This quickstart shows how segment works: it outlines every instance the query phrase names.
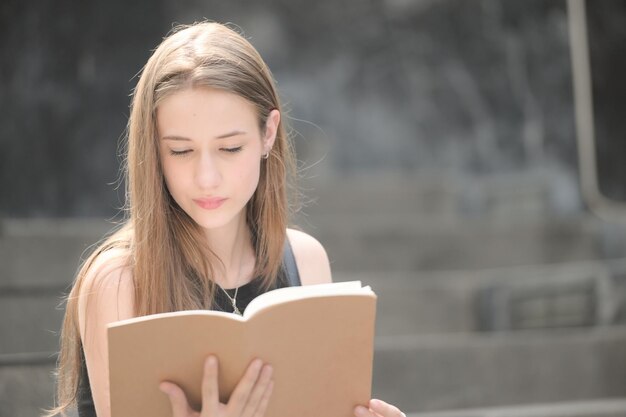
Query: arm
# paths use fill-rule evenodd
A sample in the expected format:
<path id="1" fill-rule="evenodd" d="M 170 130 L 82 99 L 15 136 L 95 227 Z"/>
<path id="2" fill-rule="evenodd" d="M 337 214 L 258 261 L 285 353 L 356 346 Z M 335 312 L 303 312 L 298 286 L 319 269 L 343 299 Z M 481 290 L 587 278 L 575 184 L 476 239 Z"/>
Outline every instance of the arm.
<path id="1" fill-rule="evenodd" d="M 328 283 L 332 282 L 332 278 L 329 260 L 324 247 L 313 237 L 303 232 L 293 229 L 287 229 L 287 236 L 292 247 L 302 285 L 308 285 Z"/>
<path id="2" fill-rule="evenodd" d="M 110 402 L 108 362 L 107 323 L 133 317 L 133 300 L 134 292 L 130 270 L 125 266 L 121 250 L 110 250 L 99 255 L 84 277 L 78 296 L 78 317 L 80 333 L 84 351 L 95 408 L 98 417 L 110 417 Z"/>

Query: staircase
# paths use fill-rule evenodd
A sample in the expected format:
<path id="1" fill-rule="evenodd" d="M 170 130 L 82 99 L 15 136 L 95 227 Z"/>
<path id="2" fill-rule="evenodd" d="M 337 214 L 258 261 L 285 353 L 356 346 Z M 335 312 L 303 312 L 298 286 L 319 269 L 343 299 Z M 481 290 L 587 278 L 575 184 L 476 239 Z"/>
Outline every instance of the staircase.
<path id="1" fill-rule="evenodd" d="M 378 308 L 373 395 L 397 405 L 412 417 L 570 416 L 626 416 L 626 261 L 626 251 L 621 245 L 624 230 L 579 213 L 568 217 L 552 217 L 542 193 L 545 185 L 528 186 L 518 195 L 507 194 L 504 202 L 497 201 L 501 193 L 484 191 L 483 215 L 476 215 L 468 206 L 458 185 L 422 182 L 357 179 L 315 186 L 320 203 L 311 203 L 297 222 L 324 244 L 330 256 L 336 281 L 361 280 L 378 293 Z M 39 409 L 53 405 L 52 373 L 62 312 L 58 307 L 77 269 L 80 256 L 110 228 L 103 220 L 2 220 L 0 226 L 0 414 L 16 417 L 38 415 Z M 526 202 L 518 207 L 510 201 L 517 199 Z"/>

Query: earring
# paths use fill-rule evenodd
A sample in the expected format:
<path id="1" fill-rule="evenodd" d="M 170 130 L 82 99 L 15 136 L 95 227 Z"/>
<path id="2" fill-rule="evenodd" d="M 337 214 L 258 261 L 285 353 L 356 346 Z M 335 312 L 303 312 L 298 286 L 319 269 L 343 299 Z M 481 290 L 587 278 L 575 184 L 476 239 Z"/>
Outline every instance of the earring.
<path id="1" fill-rule="evenodd" d="M 269 153 L 270 153 L 269 151 L 261 157 L 265 160 L 267 160 L 269 157 Z"/>

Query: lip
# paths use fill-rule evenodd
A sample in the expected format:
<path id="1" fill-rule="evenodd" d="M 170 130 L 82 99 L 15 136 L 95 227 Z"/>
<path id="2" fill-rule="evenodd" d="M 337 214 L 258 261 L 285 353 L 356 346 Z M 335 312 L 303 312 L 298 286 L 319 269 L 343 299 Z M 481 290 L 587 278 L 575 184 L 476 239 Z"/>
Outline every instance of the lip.
<path id="1" fill-rule="evenodd" d="M 210 210 L 216 209 L 220 207 L 227 199 L 228 198 L 218 197 L 207 197 L 209 198 L 194 199 L 193 201 L 199 206 L 205 209 Z"/>

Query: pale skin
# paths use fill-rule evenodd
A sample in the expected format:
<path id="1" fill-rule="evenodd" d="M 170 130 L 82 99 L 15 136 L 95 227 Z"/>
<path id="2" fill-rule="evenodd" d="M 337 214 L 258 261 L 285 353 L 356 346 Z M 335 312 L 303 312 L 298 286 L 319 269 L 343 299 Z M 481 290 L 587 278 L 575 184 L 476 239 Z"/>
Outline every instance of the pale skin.
<path id="1" fill-rule="evenodd" d="M 273 146 L 281 116 L 277 109 L 271 112 L 263 130 L 259 127 L 257 114 L 252 104 L 234 94 L 205 88 L 194 88 L 175 93 L 162 101 L 157 110 L 157 123 L 161 160 L 168 189 L 178 204 L 203 228 L 210 247 L 223 261 L 225 269 L 215 281 L 224 288 L 235 288 L 252 280 L 255 259 L 249 231 L 245 221 L 245 207 L 257 186 L 262 159 Z M 86 276 L 79 297 L 79 324 L 95 407 L 98 417 L 110 417 L 106 328 L 108 323 L 134 317 L 132 276 L 124 261 L 128 255 L 121 250 L 111 250 L 99 256 Z M 226 404 L 220 402 L 218 382 L 219 358 L 212 356 L 205 361 L 202 385 L 202 410 L 191 410 L 183 391 L 174 384 L 163 381 L 159 387 L 170 400 L 174 417 L 263 417 L 273 389 L 272 366 L 257 359 L 252 361 Z M 303 232 L 288 228 L 287 235 L 292 247 L 303 286 L 332 282 L 328 257 L 322 245 L 316 239 Z M 396 407 L 379 400 L 371 400 L 368 405 L 355 407 L 355 417 L 399 417 L 403 415 Z M 218 207 L 204 208 L 197 200 L 216 199 L 222 201 Z"/>

